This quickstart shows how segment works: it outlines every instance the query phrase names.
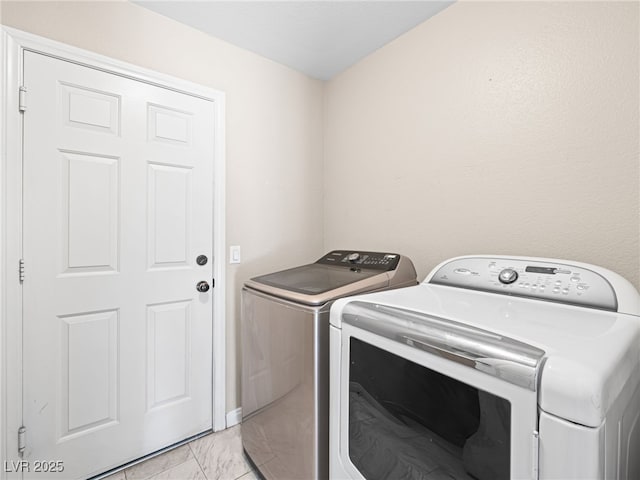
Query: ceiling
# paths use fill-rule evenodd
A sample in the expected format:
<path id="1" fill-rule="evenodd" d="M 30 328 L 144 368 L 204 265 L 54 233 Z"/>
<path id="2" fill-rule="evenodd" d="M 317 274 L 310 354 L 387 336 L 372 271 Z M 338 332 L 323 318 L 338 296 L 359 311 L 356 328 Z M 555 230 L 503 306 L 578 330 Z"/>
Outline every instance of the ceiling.
<path id="1" fill-rule="evenodd" d="M 317 79 L 328 80 L 379 48 L 451 5 L 454 1 L 389 1 L 367 0 L 351 1 L 339 0 L 257 1 L 191 0 L 132 0 L 137 4 L 230 43 L 253 52 L 290 67 Z"/>

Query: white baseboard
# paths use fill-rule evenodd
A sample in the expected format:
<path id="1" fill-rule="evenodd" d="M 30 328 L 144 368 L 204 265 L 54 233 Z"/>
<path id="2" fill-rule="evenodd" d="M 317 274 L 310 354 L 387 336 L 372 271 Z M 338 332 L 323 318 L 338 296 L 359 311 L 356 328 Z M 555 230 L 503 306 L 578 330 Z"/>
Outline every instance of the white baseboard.
<path id="1" fill-rule="evenodd" d="M 240 407 L 227 413 L 226 416 L 226 427 L 229 428 L 233 426 L 241 423 L 242 419 L 242 410 Z"/>

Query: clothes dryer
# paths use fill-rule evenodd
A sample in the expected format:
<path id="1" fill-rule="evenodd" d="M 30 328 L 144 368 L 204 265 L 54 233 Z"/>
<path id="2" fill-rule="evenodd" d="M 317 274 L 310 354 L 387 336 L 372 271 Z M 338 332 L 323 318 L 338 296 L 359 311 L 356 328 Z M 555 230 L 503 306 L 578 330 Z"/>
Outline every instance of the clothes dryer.
<path id="1" fill-rule="evenodd" d="M 330 478 L 361 480 L 454 478 L 460 480 L 558 479 L 567 480 L 640 479 L 640 295 L 627 280 L 606 269 L 572 261 L 524 257 L 476 256 L 451 259 L 436 267 L 419 286 L 337 300 L 331 308 L 330 455 Z"/>

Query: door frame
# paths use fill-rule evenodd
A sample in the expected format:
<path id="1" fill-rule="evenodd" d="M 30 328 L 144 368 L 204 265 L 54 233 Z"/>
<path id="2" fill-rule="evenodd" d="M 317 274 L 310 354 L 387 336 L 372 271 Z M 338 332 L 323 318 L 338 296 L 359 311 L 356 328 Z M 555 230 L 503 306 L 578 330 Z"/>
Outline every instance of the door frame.
<path id="1" fill-rule="evenodd" d="M 31 51 L 149 84 L 200 98 L 213 102 L 215 114 L 213 135 L 216 140 L 214 145 L 213 240 L 213 272 L 216 286 L 213 290 L 212 401 L 213 431 L 226 429 L 225 400 L 226 371 L 225 334 L 226 311 L 225 304 L 225 264 L 226 260 L 225 225 L 225 93 L 220 91 L 38 36 L 0 25 L 0 279 L 0 429 L 5 435 L 0 434 L 0 479 L 15 476 L 5 471 L 5 462 L 18 461 L 18 431 L 22 422 L 22 286 L 18 280 L 19 261 L 22 257 L 22 184 L 23 126 L 22 115 L 19 111 L 19 88 L 23 82 L 23 51 Z"/>

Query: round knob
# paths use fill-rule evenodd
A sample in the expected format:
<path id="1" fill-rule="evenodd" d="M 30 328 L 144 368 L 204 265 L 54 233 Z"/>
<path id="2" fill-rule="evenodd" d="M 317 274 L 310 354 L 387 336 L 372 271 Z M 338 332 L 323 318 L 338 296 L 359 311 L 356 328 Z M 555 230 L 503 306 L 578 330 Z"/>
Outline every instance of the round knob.
<path id="1" fill-rule="evenodd" d="M 207 292 L 210 288 L 209 284 L 205 281 L 201 281 L 197 284 L 196 288 L 199 292 L 203 293 Z"/>
<path id="2" fill-rule="evenodd" d="M 499 274 L 499 281 L 504 284 L 510 284 L 516 281 L 518 277 L 518 273 L 513 269 L 509 268 L 505 269 L 503 269 Z"/>
<path id="3" fill-rule="evenodd" d="M 358 253 L 352 253 L 347 256 L 347 260 L 350 262 L 354 262 L 358 260 L 360 258 L 360 254 Z"/>

